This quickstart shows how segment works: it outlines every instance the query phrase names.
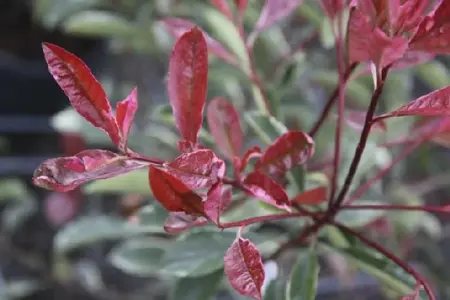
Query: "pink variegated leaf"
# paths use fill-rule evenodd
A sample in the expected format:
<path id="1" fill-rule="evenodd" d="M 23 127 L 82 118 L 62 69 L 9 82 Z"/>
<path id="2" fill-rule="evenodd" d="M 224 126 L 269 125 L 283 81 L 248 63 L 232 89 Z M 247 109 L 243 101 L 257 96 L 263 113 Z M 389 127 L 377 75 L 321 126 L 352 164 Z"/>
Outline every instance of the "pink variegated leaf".
<path id="1" fill-rule="evenodd" d="M 203 216 L 204 212 L 203 209 L 202 198 L 194 192 L 182 182 L 167 172 L 156 167 L 150 166 L 149 171 L 149 182 L 155 199 L 163 205 L 169 212 L 184 212 L 189 215 L 198 216 Z"/>
<path id="2" fill-rule="evenodd" d="M 225 175 L 225 165 L 224 161 L 218 158 L 212 150 L 206 149 L 200 149 L 193 152 L 182 154 L 173 161 L 169 163 L 163 164 L 167 172 L 181 181 L 188 187 L 191 189 L 197 189 L 210 187 Z"/>
<path id="3" fill-rule="evenodd" d="M 235 241 L 231 244 L 224 257 L 224 271 L 232 287 L 242 295 L 258 300 L 262 299 L 261 290 L 265 277 L 265 273 L 264 268 L 259 250 L 255 246 L 250 240 L 242 238 L 239 234 Z"/>
<path id="4" fill-rule="evenodd" d="M 66 192 L 74 189 L 84 183 L 96 179 L 103 179 L 112 177 L 148 166 L 150 164 L 136 160 L 105 150 L 85 150 L 73 156 L 48 159 L 39 166 L 34 173 L 33 178 L 33 183 L 37 186 L 50 190 L 62 192 Z"/>
<path id="5" fill-rule="evenodd" d="M 104 90 L 100 84 L 83 61 L 73 54 L 58 46 L 48 43 L 43 43 L 42 47 L 49 71 L 55 80 L 69 99 L 72 106 L 79 114 L 96 127 L 101 129 L 107 133 L 115 145 L 119 145 L 120 141 L 120 134 L 108 99 Z"/>
<path id="6" fill-rule="evenodd" d="M 208 222 L 206 218 L 202 217 L 195 216 L 189 215 L 183 212 L 170 212 L 169 215 L 165 221 L 163 226 L 165 231 L 169 233 L 179 233 L 189 229 L 193 227 L 204 225 Z"/>
<path id="7" fill-rule="evenodd" d="M 291 131 L 284 134 L 275 140 L 262 154 L 256 164 L 256 169 L 272 174 L 278 175 L 282 174 L 296 166 L 303 164 L 314 154 L 315 144 L 311 137 L 306 133 L 298 131 Z"/>
<path id="8" fill-rule="evenodd" d="M 243 136 L 239 116 L 232 104 L 224 98 L 218 97 L 210 101 L 207 110 L 207 120 L 210 131 L 219 149 L 225 157 L 232 161 L 235 156 L 240 157 L 242 149 Z"/>
<path id="9" fill-rule="evenodd" d="M 423 51 L 406 51 L 402 58 L 398 60 L 393 64 L 392 69 L 394 69 L 398 70 L 407 68 L 422 64 L 430 61 L 434 59 L 435 58 L 435 54 L 431 54 Z"/>
<path id="10" fill-rule="evenodd" d="M 232 192 L 231 188 L 224 188 L 222 182 L 219 181 L 211 187 L 208 192 L 206 201 L 204 201 L 204 207 L 205 215 L 211 219 L 215 223 L 220 225 L 220 216 L 226 209 L 230 205 L 232 198 Z"/>
<path id="11" fill-rule="evenodd" d="M 119 149 L 124 152 L 127 152 L 128 148 L 128 137 L 133 123 L 134 117 L 136 113 L 138 108 L 137 95 L 137 90 L 135 87 L 128 97 L 122 101 L 117 103 L 116 108 L 116 120 L 120 130 L 121 134 L 121 139 Z"/>
<path id="12" fill-rule="evenodd" d="M 380 116 L 376 118 L 377 121 L 383 119 L 392 117 L 409 116 L 450 116 L 450 86 L 434 91 L 415 100 L 410 102 L 394 111 Z"/>
<path id="13" fill-rule="evenodd" d="M 259 18 L 255 26 L 255 31 L 259 32 L 279 21 L 287 16 L 293 12 L 302 2 L 302 0 L 266 0 Z"/>
<path id="14" fill-rule="evenodd" d="M 246 176 L 243 182 L 243 185 L 247 193 L 261 200 L 266 203 L 277 207 L 284 210 L 291 211 L 288 196 L 282 186 L 277 183 L 266 175 L 258 171 L 254 171 Z"/>
<path id="15" fill-rule="evenodd" d="M 260 147 L 256 146 L 255 146 L 246 151 L 246 152 L 243 157 L 239 162 L 240 165 L 239 172 L 243 172 L 245 169 L 249 161 L 254 158 L 259 158 L 261 155 L 261 151 Z"/>
<path id="16" fill-rule="evenodd" d="M 323 10 L 326 14 L 331 20 L 334 20 L 337 15 L 345 8 L 346 4 L 346 0 L 320 0 L 320 4 Z"/>
<path id="17" fill-rule="evenodd" d="M 171 54 L 169 64 L 169 72 L 167 81 L 169 98 L 172 108 L 176 125 L 183 139 L 195 144 L 197 143 L 198 133 L 201 127 L 203 119 L 203 112 L 206 99 L 208 71 L 208 61 L 207 46 L 203 34 L 199 28 L 195 27 L 181 35 L 177 41 Z"/>
<path id="18" fill-rule="evenodd" d="M 211 0 L 211 2 L 222 14 L 228 18 L 228 19 L 233 20 L 233 15 L 227 0 Z"/>
<path id="19" fill-rule="evenodd" d="M 168 18 L 161 21 L 167 29 L 171 35 L 178 39 L 186 32 L 195 27 L 196 25 L 189 21 L 184 19 L 178 18 Z M 235 64 L 236 60 L 234 56 L 219 42 L 202 30 L 203 35 L 206 41 L 207 46 L 210 53 L 227 62 L 231 64 Z M 222 0 L 221 2 L 226 2 Z"/>
<path id="20" fill-rule="evenodd" d="M 436 54 L 445 54 L 450 53 L 450 2 L 446 0 L 444 1 L 440 1 L 434 12 L 427 16 L 421 21 L 415 34 L 410 41 L 410 49 L 424 51 Z"/>

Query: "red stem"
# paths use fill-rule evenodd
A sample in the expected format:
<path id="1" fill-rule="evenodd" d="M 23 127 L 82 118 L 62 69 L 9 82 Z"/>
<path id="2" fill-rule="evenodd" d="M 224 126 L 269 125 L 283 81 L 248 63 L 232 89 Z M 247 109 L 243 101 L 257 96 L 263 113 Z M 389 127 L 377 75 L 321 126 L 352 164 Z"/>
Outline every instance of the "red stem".
<path id="1" fill-rule="evenodd" d="M 252 224 L 269 221 L 281 220 L 283 219 L 299 217 L 310 216 L 310 214 L 306 214 L 303 212 L 298 212 L 294 213 L 288 213 L 271 215 L 261 216 L 254 217 L 243 220 L 219 224 L 218 227 L 222 229 L 235 227 L 248 226 Z M 314 216 L 318 216 L 322 214 L 321 213 L 315 213 Z"/>
<path id="2" fill-rule="evenodd" d="M 423 211 L 436 213 L 449 214 L 450 212 L 450 206 L 414 206 L 408 205 L 386 204 L 387 205 L 381 204 L 365 204 L 363 205 L 342 205 L 341 208 L 343 210 L 389 210 L 412 211 Z"/>
<path id="3" fill-rule="evenodd" d="M 310 136 L 314 138 L 318 131 L 321 127 L 327 118 L 335 101 L 338 96 L 339 92 L 339 86 L 337 86 L 330 96 L 325 106 L 322 111 L 320 116 L 316 122 L 313 126 L 309 133 Z M 346 82 L 348 81 L 350 76 L 356 68 L 358 64 L 356 63 L 352 63 L 346 71 L 344 77 L 344 81 Z"/>
<path id="4" fill-rule="evenodd" d="M 330 221 L 331 224 L 335 226 L 341 230 L 358 238 L 361 242 L 374 249 L 381 253 L 415 278 L 415 280 L 423 286 L 430 300 L 436 300 L 436 299 L 430 286 L 426 280 L 415 270 L 401 259 L 388 250 L 376 243 L 365 237 L 360 233 L 344 225 L 334 221 Z"/>

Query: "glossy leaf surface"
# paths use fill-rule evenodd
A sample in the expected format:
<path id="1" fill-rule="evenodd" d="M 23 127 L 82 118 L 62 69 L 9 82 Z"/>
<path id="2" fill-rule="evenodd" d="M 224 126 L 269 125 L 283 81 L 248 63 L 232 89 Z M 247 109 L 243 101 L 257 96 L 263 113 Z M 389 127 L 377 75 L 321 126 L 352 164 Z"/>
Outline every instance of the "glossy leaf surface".
<path id="1" fill-rule="evenodd" d="M 206 42 L 200 29 L 195 27 L 183 34 L 177 41 L 171 54 L 169 63 L 168 86 L 168 93 L 174 116 L 176 125 L 181 134 L 184 139 L 195 144 L 197 143 L 198 133 L 201 127 L 204 107 L 206 98 L 208 70 L 208 55 Z"/>
<path id="2" fill-rule="evenodd" d="M 273 205 L 281 209 L 290 210 L 288 197 L 282 186 L 277 183 L 270 178 L 266 175 L 260 172 L 256 171 L 247 175 L 243 182 L 246 189 L 248 193 L 261 200 L 271 205 Z"/>
<path id="3" fill-rule="evenodd" d="M 264 151 L 256 165 L 256 168 L 262 171 L 268 172 L 270 174 L 282 174 L 296 166 L 304 163 L 314 154 L 314 142 L 310 136 L 303 132 L 295 131 L 291 131 L 284 134 L 278 138 Z"/>
<path id="4" fill-rule="evenodd" d="M 203 215 L 202 198 L 196 194 L 182 182 L 170 174 L 162 170 L 155 167 L 149 167 L 149 182 L 155 198 L 157 200 L 168 210 L 172 212 L 184 212 L 190 215 Z"/>
<path id="5" fill-rule="evenodd" d="M 120 140 L 119 130 L 114 118 L 109 101 L 104 90 L 100 84 L 83 61 L 73 54 L 58 46 L 48 43 L 43 43 L 43 48 L 44 54 L 48 67 L 50 73 L 69 99 L 71 104 L 76 111 L 94 126 L 100 128 L 108 134 L 115 145 L 118 145 Z"/>
<path id="6" fill-rule="evenodd" d="M 262 299 L 261 292 L 261 288 L 264 281 L 265 275 L 263 264 L 259 251 L 252 242 L 239 236 L 229 247 L 224 257 L 225 273 L 232 287 L 242 295 L 256 299 Z"/>
<path id="7" fill-rule="evenodd" d="M 293 268 L 290 278 L 288 282 L 286 291 L 287 297 L 286 299 L 293 300 L 312 300 L 316 299 L 317 288 L 319 279 L 319 271 L 320 267 L 319 264 L 316 250 L 311 246 L 307 251 L 300 254 L 296 263 Z"/>
<path id="8" fill-rule="evenodd" d="M 238 113 L 237 112 L 231 103 L 224 98 L 217 97 L 210 102 L 207 109 L 207 120 L 210 131 L 219 149 L 226 158 L 233 160 L 235 156 L 240 157 L 242 149 L 242 143 L 243 135 Z"/>
<path id="9" fill-rule="evenodd" d="M 196 189 L 209 187 L 218 181 L 225 173 L 225 163 L 216 156 L 213 151 L 206 149 L 202 149 L 189 153 L 182 154 L 173 161 L 164 165 L 166 168 L 166 172 L 177 178 L 190 189 Z"/>
<path id="10" fill-rule="evenodd" d="M 134 118 L 138 108 L 137 93 L 136 87 L 127 97 L 127 98 L 122 101 L 117 103 L 116 108 L 116 120 L 120 130 L 121 134 L 121 139 L 119 147 L 123 152 L 127 151 L 128 145 L 128 136 L 132 126 Z"/>
<path id="11" fill-rule="evenodd" d="M 208 192 L 206 201 L 204 203 L 204 207 L 205 215 L 209 217 L 214 223 L 219 224 L 220 222 L 220 216 L 230 204 L 232 199 L 232 190 L 229 188 L 224 188 L 222 183 L 220 181 L 213 186 L 211 188 Z"/>
<path id="12" fill-rule="evenodd" d="M 43 162 L 36 170 L 33 177 L 33 183 L 37 186 L 47 189 L 62 192 L 66 192 L 74 189 L 84 183 L 96 179 L 103 179 L 112 177 L 132 171 L 149 165 L 146 163 L 142 162 L 105 150 L 85 150 L 74 156 L 55 158 L 49 159 Z"/>
<path id="13" fill-rule="evenodd" d="M 326 201 L 328 196 L 328 188 L 323 186 L 321 186 L 306 191 L 302 193 L 295 196 L 292 200 L 294 202 L 301 205 L 317 205 L 322 203 Z"/>
<path id="14" fill-rule="evenodd" d="M 266 0 L 258 21 L 255 26 L 255 30 L 260 31 L 270 26 L 292 13 L 296 7 L 302 3 L 302 0 Z"/>

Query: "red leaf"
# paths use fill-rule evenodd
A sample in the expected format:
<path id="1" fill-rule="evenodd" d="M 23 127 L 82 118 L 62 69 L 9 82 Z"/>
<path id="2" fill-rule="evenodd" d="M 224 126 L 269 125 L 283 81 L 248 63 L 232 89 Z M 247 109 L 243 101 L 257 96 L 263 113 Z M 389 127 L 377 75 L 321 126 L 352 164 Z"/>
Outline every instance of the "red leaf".
<path id="1" fill-rule="evenodd" d="M 158 201 L 169 211 L 174 212 L 185 212 L 186 214 L 198 216 L 203 215 L 203 211 L 202 198 L 194 192 L 182 182 L 170 174 L 162 170 L 152 166 L 149 167 L 149 182 L 155 198 Z"/>
<path id="2" fill-rule="evenodd" d="M 171 35 L 178 39 L 185 33 L 195 27 L 199 30 L 201 29 L 191 22 L 187 20 L 178 18 L 167 18 L 162 21 L 165 26 Z M 221 43 L 214 39 L 208 34 L 202 30 L 202 34 L 206 41 L 207 46 L 210 53 L 227 62 L 231 64 L 236 64 L 236 59 Z M 224 2 L 226 1 L 220 0 L 217 2 Z"/>
<path id="3" fill-rule="evenodd" d="M 294 197 L 292 201 L 298 203 L 296 204 L 305 205 L 318 205 L 326 201 L 328 196 L 328 191 L 327 187 L 317 187 L 306 191 Z"/>
<path id="4" fill-rule="evenodd" d="M 330 19 L 332 20 L 345 8 L 346 2 L 345 0 L 320 0 L 320 4 L 322 8 Z"/>
<path id="5" fill-rule="evenodd" d="M 261 151 L 260 147 L 256 146 L 255 146 L 247 150 L 242 159 L 240 163 L 240 167 L 239 171 L 241 172 L 244 171 L 250 159 L 255 158 L 259 158 L 261 155 Z"/>
<path id="6" fill-rule="evenodd" d="M 406 51 L 402 58 L 395 62 L 392 68 L 398 70 L 425 63 L 434 59 L 435 56 L 436 55 L 421 51 Z"/>
<path id="7" fill-rule="evenodd" d="M 439 5 L 434 12 L 427 16 L 421 21 L 415 34 L 410 42 L 410 48 L 413 50 L 421 50 L 437 54 L 445 54 L 450 52 L 450 2 L 445 0 L 446 1 L 440 1 Z"/>
<path id="8" fill-rule="evenodd" d="M 177 178 L 185 184 L 189 189 L 197 189 L 211 186 L 224 176 L 225 170 L 225 163 L 216 156 L 212 150 L 206 149 L 201 149 L 190 153 L 186 153 L 181 155 L 171 162 L 163 165 L 166 167 L 166 172 Z"/>
<path id="9" fill-rule="evenodd" d="M 48 159 L 39 166 L 34 173 L 33 182 L 36 186 L 50 190 L 65 192 L 72 190 L 84 183 L 96 179 L 103 179 L 112 177 L 132 171 L 149 165 L 141 161 L 131 159 L 127 157 L 105 150 L 85 150 L 73 156 Z"/>
<path id="10" fill-rule="evenodd" d="M 50 73 L 69 99 L 74 109 L 89 122 L 107 133 L 115 145 L 119 145 L 120 137 L 119 130 L 115 120 L 108 100 L 105 92 L 100 84 L 83 61 L 71 53 L 58 46 L 48 43 L 43 43 L 43 51 L 48 67 Z"/>
<path id="11" fill-rule="evenodd" d="M 211 0 L 211 3 L 224 15 L 229 19 L 232 20 L 233 18 L 233 16 L 227 0 Z"/>
<path id="12" fill-rule="evenodd" d="M 119 129 L 121 133 L 121 139 L 119 149 L 124 152 L 126 152 L 128 148 L 128 137 L 134 118 L 136 112 L 138 108 L 137 95 L 137 90 L 135 87 L 128 97 L 122 101 L 117 103 L 116 108 L 116 118 Z"/>
<path id="13" fill-rule="evenodd" d="M 248 4 L 248 0 L 234 0 L 234 2 L 237 8 L 239 14 L 241 18 L 244 14 Z"/>
<path id="14" fill-rule="evenodd" d="M 257 24 L 255 26 L 255 31 L 260 31 L 272 25 L 293 12 L 295 8 L 301 4 L 303 0 L 266 0 Z"/>
<path id="15" fill-rule="evenodd" d="M 176 43 L 170 58 L 168 80 L 168 92 L 170 101 L 175 119 L 176 125 L 182 136 L 186 140 L 196 144 L 198 133 L 202 124 L 203 109 L 205 104 L 207 87 L 208 63 L 207 46 L 201 30 L 197 28 L 193 28 L 181 36 Z"/>
<path id="16" fill-rule="evenodd" d="M 260 253 L 253 243 L 247 239 L 243 239 L 239 235 L 236 240 L 231 244 L 224 256 L 224 271 L 232 287 L 242 295 L 258 300 L 262 299 L 261 290 L 265 277 L 265 273 Z"/>
<path id="17" fill-rule="evenodd" d="M 232 190 L 228 188 L 224 190 L 222 182 L 218 181 L 215 185 L 213 185 L 208 192 L 207 198 L 204 204 L 204 210 L 206 215 L 216 224 L 220 224 L 220 216 L 230 204 L 232 199 Z"/>
<path id="18" fill-rule="evenodd" d="M 165 231 L 169 233 L 179 233 L 184 231 L 190 228 L 203 225 L 208 222 L 204 217 L 200 217 L 189 215 L 183 212 L 170 212 L 163 226 Z"/>
<path id="19" fill-rule="evenodd" d="M 210 102 L 207 109 L 207 119 L 209 128 L 214 139 L 219 149 L 226 158 L 233 160 L 235 156 L 240 157 L 242 149 L 242 139 L 243 135 L 238 114 L 233 105 L 224 98 L 217 97 Z"/>
<path id="20" fill-rule="evenodd" d="M 434 91 L 415 100 L 410 102 L 407 104 L 394 111 L 380 116 L 375 119 L 379 120 L 390 117 L 409 116 L 413 115 L 428 116 L 450 116 L 450 86 Z"/>
<path id="21" fill-rule="evenodd" d="M 287 195 L 282 186 L 277 183 L 270 178 L 266 175 L 260 172 L 256 171 L 247 175 L 243 182 L 245 188 L 248 193 L 255 197 L 260 199 L 265 202 L 269 204 L 277 207 L 284 210 L 290 211 L 290 203 Z"/>
<path id="22" fill-rule="evenodd" d="M 256 165 L 256 169 L 268 172 L 270 174 L 282 174 L 296 166 L 304 163 L 314 154 L 314 142 L 308 134 L 298 131 L 289 131 L 278 138 L 264 151 Z"/>
<path id="23" fill-rule="evenodd" d="M 356 62 L 371 61 L 381 68 L 386 66 L 400 59 L 406 51 L 408 47 L 408 41 L 406 38 L 399 36 L 391 38 L 386 35 L 380 28 L 372 26 L 369 16 L 365 15 L 362 10 L 358 8 L 354 8 L 351 13 L 348 28 L 349 50 L 350 62 Z"/>

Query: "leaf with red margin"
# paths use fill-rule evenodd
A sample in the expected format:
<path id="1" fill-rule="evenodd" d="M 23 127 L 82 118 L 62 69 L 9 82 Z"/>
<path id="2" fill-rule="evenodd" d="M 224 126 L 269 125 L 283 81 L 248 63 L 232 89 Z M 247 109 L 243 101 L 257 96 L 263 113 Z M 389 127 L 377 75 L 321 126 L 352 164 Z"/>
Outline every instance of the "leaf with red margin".
<path id="1" fill-rule="evenodd" d="M 243 185 L 247 193 L 269 204 L 277 207 L 284 210 L 291 211 L 288 196 L 283 188 L 283 187 L 261 172 L 256 171 L 247 175 L 243 181 Z"/>
<path id="2" fill-rule="evenodd" d="M 256 164 L 256 169 L 267 172 L 270 174 L 282 174 L 294 167 L 303 164 L 314 154 L 315 145 L 313 139 L 306 133 L 298 131 L 290 131 L 277 138 L 262 154 Z"/>
<path id="3" fill-rule="evenodd" d="M 163 205 L 168 211 L 175 212 L 184 212 L 190 215 L 199 216 L 203 216 L 203 209 L 202 198 L 195 193 L 182 182 L 170 174 L 156 167 L 150 166 L 149 171 L 149 182 L 155 199 Z"/>
<path id="4" fill-rule="evenodd" d="M 259 250 L 256 247 L 250 240 L 242 238 L 239 233 L 235 241 L 230 246 L 224 256 L 224 271 L 232 287 L 242 295 L 258 300 L 262 299 L 261 290 L 265 277 L 265 273 L 264 268 Z"/>
<path id="5" fill-rule="evenodd" d="M 221 213 L 225 211 L 227 207 L 231 204 L 232 196 L 232 192 L 231 188 L 224 189 L 221 180 L 214 185 L 210 189 L 208 192 L 206 201 L 204 203 L 204 207 L 205 215 L 209 217 L 215 224 L 220 224 L 220 217 Z"/>
<path id="6" fill-rule="evenodd" d="M 178 39 L 186 32 L 197 26 L 188 20 L 177 18 L 168 18 L 161 21 L 167 29 L 171 35 Z M 231 64 L 235 64 L 236 60 L 234 56 L 219 42 L 213 38 L 203 30 L 202 31 L 203 35 L 206 41 L 207 46 L 210 53 L 227 62 Z M 200 30 L 202 29 L 196 27 Z"/>
<path id="7" fill-rule="evenodd" d="M 410 102 L 394 111 L 380 116 L 375 119 L 378 121 L 382 119 L 393 117 L 408 116 L 416 115 L 423 116 L 450 116 L 450 85 L 441 89 L 434 91 L 415 100 Z"/>
<path id="8" fill-rule="evenodd" d="M 163 226 L 165 231 L 169 233 L 179 233 L 184 231 L 193 227 L 204 225 L 208 222 L 206 218 L 189 215 L 183 212 L 170 212 L 169 215 L 165 221 Z"/>
<path id="9" fill-rule="evenodd" d="M 239 172 L 243 172 L 251 158 L 259 158 L 261 155 L 261 151 L 260 147 L 256 146 L 255 146 L 247 150 L 242 159 L 239 163 L 240 165 Z M 237 165 L 236 162 L 235 165 Z"/>
<path id="10" fill-rule="evenodd" d="M 176 125 L 182 136 L 186 140 L 195 144 L 197 143 L 198 133 L 202 125 L 203 113 L 206 98 L 208 70 L 208 58 L 206 42 L 200 29 L 195 27 L 182 35 L 177 41 L 171 54 L 169 63 L 168 86 L 168 91 L 170 102 L 172 107 Z"/>
<path id="11" fill-rule="evenodd" d="M 177 178 L 185 184 L 190 189 L 196 189 L 209 187 L 216 183 L 219 179 L 223 177 L 225 173 L 225 165 L 224 161 L 218 158 L 212 150 L 208 149 L 202 149 L 189 153 L 185 153 L 176 158 L 174 161 L 164 164 L 166 172 Z"/>
<path id="12" fill-rule="evenodd" d="M 127 96 L 127 98 L 122 101 L 117 103 L 116 108 L 116 120 L 120 130 L 121 134 L 121 139 L 119 149 L 124 152 L 126 152 L 128 148 L 128 137 L 133 123 L 134 117 L 136 113 L 138 108 L 137 95 L 137 87 Z"/>
<path id="13" fill-rule="evenodd" d="M 445 54 L 450 53 L 450 2 L 446 0 L 441 2 L 434 12 L 423 18 L 410 42 L 410 49 L 415 50 L 421 50 L 436 54 Z"/>
<path id="14" fill-rule="evenodd" d="M 96 127 L 101 129 L 107 133 L 115 145 L 119 145 L 120 139 L 119 130 L 112 112 L 111 106 L 104 90 L 100 84 L 83 61 L 73 54 L 58 46 L 48 43 L 43 43 L 42 46 L 44 54 L 48 67 L 50 73 L 69 99 L 72 106 L 79 114 Z"/>
<path id="15" fill-rule="evenodd" d="M 150 164 L 136 160 L 105 150 L 86 150 L 72 156 L 48 159 L 39 166 L 34 173 L 33 178 L 33 182 L 35 185 L 45 189 L 62 192 L 66 192 L 74 189 L 84 183 L 96 179 L 105 179 L 129 172 L 134 170 L 148 166 Z"/>
<path id="16" fill-rule="evenodd" d="M 211 3 L 224 15 L 229 19 L 231 20 L 233 19 L 233 15 L 230 8 L 227 0 L 211 0 Z"/>
<path id="17" fill-rule="evenodd" d="M 326 201 L 328 196 L 328 188 L 323 186 L 321 186 L 306 191 L 295 196 L 291 201 L 301 205 L 318 205 Z"/>
<path id="18" fill-rule="evenodd" d="M 224 98 L 216 97 L 209 104 L 207 110 L 207 120 L 210 131 L 219 149 L 226 158 L 233 160 L 235 156 L 240 157 L 242 149 L 242 142 L 243 136 L 239 116 L 232 104 Z"/>
<path id="19" fill-rule="evenodd" d="M 419 284 L 417 284 L 414 290 L 408 295 L 402 297 L 401 300 L 419 300 L 421 299 L 420 295 L 420 291 L 422 288 L 423 287 Z"/>
<path id="20" fill-rule="evenodd" d="M 244 14 L 248 4 L 248 0 L 234 0 L 234 2 L 236 6 L 240 17 L 242 18 Z"/>
<path id="21" fill-rule="evenodd" d="M 266 0 L 258 21 L 255 26 L 255 31 L 260 31 L 270 26 L 292 13 L 303 1 L 301 0 Z"/>

